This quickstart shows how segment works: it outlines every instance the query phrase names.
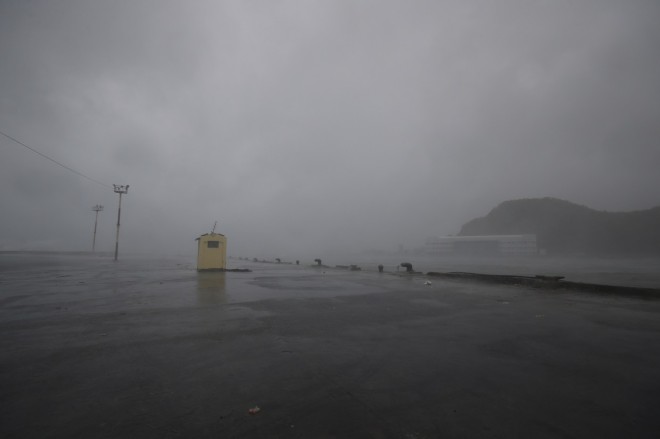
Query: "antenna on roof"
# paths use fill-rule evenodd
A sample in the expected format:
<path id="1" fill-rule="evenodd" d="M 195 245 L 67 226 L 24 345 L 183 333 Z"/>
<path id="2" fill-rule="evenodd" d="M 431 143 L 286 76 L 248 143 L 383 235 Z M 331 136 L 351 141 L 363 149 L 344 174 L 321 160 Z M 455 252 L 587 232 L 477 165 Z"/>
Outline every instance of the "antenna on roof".
<path id="1" fill-rule="evenodd" d="M 213 234 L 215 230 L 217 223 L 217 221 L 215 221 L 211 234 Z"/>

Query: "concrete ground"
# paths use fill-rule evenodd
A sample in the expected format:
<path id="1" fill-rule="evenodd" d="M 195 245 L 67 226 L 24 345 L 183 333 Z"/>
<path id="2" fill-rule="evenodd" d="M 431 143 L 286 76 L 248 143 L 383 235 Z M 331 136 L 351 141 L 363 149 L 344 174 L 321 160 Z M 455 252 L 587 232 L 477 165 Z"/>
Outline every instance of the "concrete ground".
<path id="1" fill-rule="evenodd" d="M 77 256 L 4 257 L 0 277 L 0 436 L 4 438 L 170 438 L 480 438 L 585 438 L 658 437 L 660 430 L 657 408 L 660 397 L 660 301 L 436 280 L 425 286 L 426 277 L 248 263 L 253 273 L 197 273 L 187 261 L 136 259 L 113 263 L 106 258 Z M 247 412 L 259 406 L 257 415 Z"/>

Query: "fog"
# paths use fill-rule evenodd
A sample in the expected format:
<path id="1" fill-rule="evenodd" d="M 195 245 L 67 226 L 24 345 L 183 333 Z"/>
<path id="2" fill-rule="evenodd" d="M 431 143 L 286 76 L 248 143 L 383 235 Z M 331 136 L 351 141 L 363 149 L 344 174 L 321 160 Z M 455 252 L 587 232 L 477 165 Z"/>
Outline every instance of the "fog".
<path id="1" fill-rule="evenodd" d="M 196 237 L 213 228 L 227 236 L 230 255 L 297 259 L 309 255 L 368 250 L 393 251 L 422 245 L 427 236 L 458 233 L 462 224 L 508 199 L 551 196 L 607 211 L 643 210 L 660 204 L 660 56 L 660 1 L 352 1 L 35 1 L 3 0 L 0 5 L 0 130 L 98 183 L 69 171 L 0 135 L 0 202 L 0 250 L 91 250 L 95 204 L 106 206 L 99 216 L 97 250 L 113 251 L 118 198 L 111 184 L 131 185 L 122 202 L 120 252 L 194 253 Z"/>

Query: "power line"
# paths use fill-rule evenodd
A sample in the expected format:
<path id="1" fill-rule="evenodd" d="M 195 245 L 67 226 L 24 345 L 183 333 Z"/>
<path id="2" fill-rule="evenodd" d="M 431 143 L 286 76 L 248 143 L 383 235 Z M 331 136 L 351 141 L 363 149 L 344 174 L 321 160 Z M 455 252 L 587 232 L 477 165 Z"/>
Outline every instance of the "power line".
<path id="1" fill-rule="evenodd" d="M 7 138 L 24 147 L 41 156 L 62 167 L 86 179 L 103 186 L 108 188 L 111 186 L 90 177 L 67 166 L 44 154 L 31 147 L 11 136 L 5 133 L 0 130 L 0 134 Z"/>

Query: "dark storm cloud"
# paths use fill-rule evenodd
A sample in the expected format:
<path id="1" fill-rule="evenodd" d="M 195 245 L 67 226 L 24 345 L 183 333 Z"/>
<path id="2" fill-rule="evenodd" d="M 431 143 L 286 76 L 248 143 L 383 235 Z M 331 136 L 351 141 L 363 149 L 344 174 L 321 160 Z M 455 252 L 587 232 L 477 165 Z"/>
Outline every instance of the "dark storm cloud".
<path id="1" fill-rule="evenodd" d="M 0 17 L 0 129 L 102 182 L 132 185 L 125 202 L 125 247 L 137 251 L 193 251 L 193 238 L 219 221 L 236 254 L 314 253 L 326 248 L 350 251 L 366 248 L 395 249 L 398 244 L 419 245 L 427 235 L 456 233 L 463 222 L 510 198 L 553 196 L 607 210 L 641 209 L 660 204 L 655 164 L 659 162 L 660 62 L 656 54 L 660 39 L 656 24 L 660 9 L 656 2 L 550 1 L 460 2 L 319 1 L 251 2 L 130 2 L 3 2 Z M 90 183 L 3 139 L 2 198 L 11 215 L 3 214 L 2 248 L 15 248 L 34 242 L 85 249 L 94 203 L 106 204 L 104 245 L 111 245 L 111 217 L 117 200 L 111 189 Z M 48 215 L 34 213 L 38 203 Z"/>

